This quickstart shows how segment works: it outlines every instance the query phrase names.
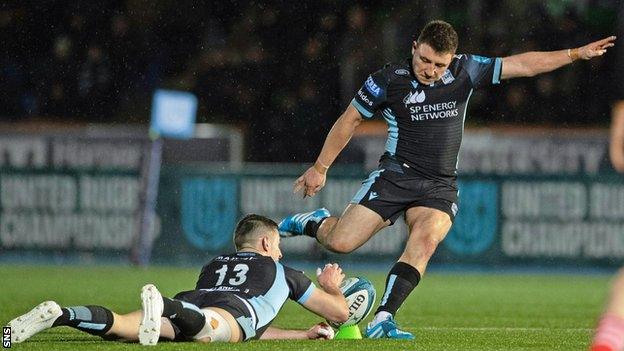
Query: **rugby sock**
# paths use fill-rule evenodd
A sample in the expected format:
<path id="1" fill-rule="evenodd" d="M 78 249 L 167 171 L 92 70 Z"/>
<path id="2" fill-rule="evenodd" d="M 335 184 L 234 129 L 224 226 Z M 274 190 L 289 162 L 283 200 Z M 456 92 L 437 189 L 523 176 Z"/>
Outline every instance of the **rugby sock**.
<path id="1" fill-rule="evenodd" d="M 404 262 L 397 262 L 392 268 L 387 276 L 385 292 L 379 306 L 376 311 L 376 314 L 382 312 L 387 312 L 394 315 L 411 292 L 419 283 L 421 276 L 416 268 Z"/>
<path id="2" fill-rule="evenodd" d="M 317 232 L 322 223 L 329 217 L 323 217 L 317 221 L 310 219 L 304 228 L 304 234 L 311 237 L 316 238 L 317 236 Z"/>
<path id="3" fill-rule="evenodd" d="M 204 313 L 196 305 L 182 301 L 163 297 L 164 307 L 163 312 L 163 316 L 169 319 L 173 324 L 179 328 L 181 334 L 188 337 L 192 337 L 198 334 L 204 327 L 206 320 Z"/>
<path id="4" fill-rule="evenodd" d="M 598 324 L 596 331 L 590 351 L 620 351 L 624 350 L 624 319 L 618 316 L 611 314 L 609 314 L 602 317 Z"/>
<path id="5" fill-rule="evenodd" d="M 89 305 L 90 306 L 77 306 L 62 308 L 62 315 L 55 320 L 52 326 L 68 326 L 93 335 L 102 336 L 108 332 L 112 326 L 114 320 L 113 313 L 106 307 Z"/>

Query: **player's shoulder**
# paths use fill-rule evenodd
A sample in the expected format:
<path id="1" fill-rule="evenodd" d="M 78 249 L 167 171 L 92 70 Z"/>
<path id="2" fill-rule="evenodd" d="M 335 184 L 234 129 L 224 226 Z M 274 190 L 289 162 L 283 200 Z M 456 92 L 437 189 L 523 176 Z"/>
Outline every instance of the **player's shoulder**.
<path id="1" fill-rule="evenodd" d="M 399 62 L 392 62 L 386 63 L 379 71 L 375 72 L 378 79 L 384 78 L 383 79 L 386 84 L 390 84 L 399 80 L 405 79 L 410 80 L 412 75 L 410 63 L 406 61 Z"/>
<path id="2" fill-rule="evenodd" d="M 285 271 L 293 271 L 303 273 L 303 271 L 301 270 L 296 269 L 286 265 L 280 262 L 276 263 L 281 266 L 282 266 Z"/>
<path id="3" fill-rule="evenodd" d="M 467 61 L 469 58 L 469 54 L 461 53 L 457 54 L 454 54 L 450 64 L 449 67 L 450 68 L 463 66 Z"/>
<path id="4" fill-rule="evenodd" d="M 276 263 L 279 265 L 282 267 L 283 267 L 284 272 L 287 277 L 298 276 L 305 276 L 305 275 L 304 271 L 290 267 L 281 263 Z"/>
<path id="5" fill-rule="evenodd" d="M 495 59 L 494 57 L 481 56 L 481 55 L 462 53 L 464 54 L 455 54 L 451 63 L 452 66 L 453 64 L 460 65 L 464 65 L 468 63 L 473 62 L 483 64 L 488 64 L 492 63 Z"/>
<path id="6" fill-rule="evenodd" d="M 390 77 L 409 77 L 411 74 L 411 67 L 408 61 L 404 60 L 399 62 L 391 62 L 387 63 L 383 66 L 382 71 Z"/>
<path id="7" fill-rule="evenodd" d="M 466 71 L 465 70 L 467 63 L 468 65 L 475 55 L 464 53 L 460 53 L 458 54 L 454 54 L 450 65 L 449 66 L 449 71 L 456 76 L 462 71 Z"/>

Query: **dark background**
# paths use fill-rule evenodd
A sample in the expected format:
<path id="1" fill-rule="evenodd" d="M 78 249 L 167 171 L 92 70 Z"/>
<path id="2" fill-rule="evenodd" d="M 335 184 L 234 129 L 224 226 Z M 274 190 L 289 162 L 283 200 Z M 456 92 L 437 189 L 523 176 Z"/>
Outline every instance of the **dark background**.
<path id="1" fill-rule="evenodd" d="M 555 1 L 503 1 L 497 0 L 445 1 L 215 1 L 128 0 L 124 1 L 3 1 L 0 7 L 0 121 L 7 123 L 148 123 L 152 92 L 159 87 L 193 91 L 199 98 L 198 122 L 234 124 L 246 130 L 246 161 L 309 162 L 318 152 L 326 133 L 368 75 L 388 62 L 409 57 L 411 42 L 430 19 L 443 19 L 454 25 L 460 37 L 459 51 L 491 56 L 504 56 L 531 50 L 553 50 L 578 46 L 617 33 L 620 2 L 615 0 Z M 610 50 L 606 56 L 587 62 L 578 62 L 552 73 L 530 78 L 512 80 L 475 94 L 471 101 L 467 126 L 507 125 L 561 127 L 608 127 L 610 102 L 623 95 L 618 87 L 623 50 Z"/>

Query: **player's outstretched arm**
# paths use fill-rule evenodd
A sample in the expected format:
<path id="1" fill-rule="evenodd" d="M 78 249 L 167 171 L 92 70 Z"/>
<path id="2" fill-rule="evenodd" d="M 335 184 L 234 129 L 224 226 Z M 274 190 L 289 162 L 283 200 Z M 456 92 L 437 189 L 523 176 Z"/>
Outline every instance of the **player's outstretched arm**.
<path id="1" fill-rule="evenodd" d="M 283 329 L 272 327 L 267 328 L 260 338 L 262 340 L 289 339 L 320 339 L 324 340 L 333 339 L 334 335 L 333 329 L 325 323 L 319 323 L 306 330 L 297 330 Z"/>
<path id="2" fill-rule="evenodd" d="M 555 70 L 563 66 L 571 63 L 579 59 L 588 60 L 606 53 L 607 49 L 614 46 L 615 36 L 611 36 L 588 44 L 582 47 L 555 51 L 541 52 L 528 52 L 503 58 L 502 67 L 501 78 L 506 79 L 518 77 L 530 77 Z"/>
<path id="3" fill-rule="evenodd" d="M 613 105 L 612 112 L 612 121 L 610 131 L 610 145 L 609 149 L 611 162 L 615 170 L 621 173 L 624 173 L 624 100 L 620 100 Z"/>
<path id="4" fill-rule="evenodd" d="M 296 180 L 292 191 L 296 193 L 303 189 L 303 196 L 314 196 L 324 186 L 326 179 L 326 172 L 339 154 L 349 142 L 357 127 L 362 122 L 362 117 L 358 111 L 350 104 L 343 114 L 339 117 L 326 137 L 323 147 L 314 165 L 307 170 L 303 175 Z"/>
<path id="5" fill-rule="evenodd" d="M 338 264 L 327 264 L 323 270 L 317 273 L 318 283 L 322 289 L 314 289 L 311 295 L 303 305 L 305 308 L 328 320 L 340 323 L 345 322 L 349 316 L 349 312 L 346 300 L 340 288 L 340 285 L 344 278 L 344 274 Z"/>

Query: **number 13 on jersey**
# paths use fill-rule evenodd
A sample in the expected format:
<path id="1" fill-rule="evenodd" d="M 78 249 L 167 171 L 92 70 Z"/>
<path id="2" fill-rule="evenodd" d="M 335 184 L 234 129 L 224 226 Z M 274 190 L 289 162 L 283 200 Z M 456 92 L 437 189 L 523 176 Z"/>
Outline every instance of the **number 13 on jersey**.
<path id="1" fill-rule="evenodd" d="M 230 271 L 236 275 L 227 281 L 227 283 L 232 286 L 237 286 L 243 284 L 247 279 L 246 275 L 249 270 L 249 266 L 246 264 L 238 264 Z M 219 276 L 217 281 L 215 285 L 220 287 L 224 282 L 228 274 L 228 265 L 224 264 L 221 268 L 214 272 Z"/>

